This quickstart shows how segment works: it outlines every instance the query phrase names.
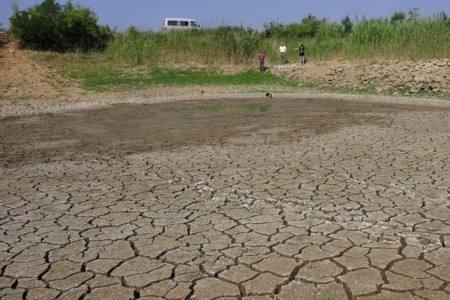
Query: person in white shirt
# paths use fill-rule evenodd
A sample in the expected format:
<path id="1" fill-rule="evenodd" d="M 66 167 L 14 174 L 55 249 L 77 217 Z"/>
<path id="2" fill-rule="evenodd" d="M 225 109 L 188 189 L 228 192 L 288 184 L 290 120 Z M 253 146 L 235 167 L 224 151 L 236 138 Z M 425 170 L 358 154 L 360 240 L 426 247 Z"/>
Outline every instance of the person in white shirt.
<path id="1" fill-rule="evenodd" d="M 286 45 L 283 43 L 284 44 L 280 45 L 279 49 L 281 60 L 281 64 L 286 64 L 287 60 L 286 62 L 286 57 L 287 49 Z"/>

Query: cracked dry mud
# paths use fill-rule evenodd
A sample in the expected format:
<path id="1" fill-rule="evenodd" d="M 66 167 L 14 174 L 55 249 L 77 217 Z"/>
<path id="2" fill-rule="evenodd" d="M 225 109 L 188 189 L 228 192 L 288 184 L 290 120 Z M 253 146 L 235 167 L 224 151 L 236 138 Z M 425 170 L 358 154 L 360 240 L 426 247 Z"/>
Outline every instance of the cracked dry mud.
<path id="1" fill-rule="evenodd" d="M 263 112 L 208 111 L 201 102 L 148 105 L 116 105 L 105 109 L 0 120 L 1 153 L 0 212 L 0 299 L 118 299 L 161 299 L 324 300 L 387 300 L 450 299 L 450 157 L 450 112 L 449 108 L 310 99 L 306 100 L 280 100 L 228 101 L 239 107 L 243 102 L 262 103 L 271 107 Z"/>

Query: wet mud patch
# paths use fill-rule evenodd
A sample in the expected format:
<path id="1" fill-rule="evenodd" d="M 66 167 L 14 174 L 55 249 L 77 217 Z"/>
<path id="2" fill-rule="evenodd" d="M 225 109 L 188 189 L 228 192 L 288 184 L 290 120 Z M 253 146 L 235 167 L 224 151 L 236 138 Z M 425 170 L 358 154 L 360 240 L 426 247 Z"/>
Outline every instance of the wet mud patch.
<path id="1" fill-rule="evenodd" d="M 298 140 L 306 136 L 325 134 L 350 126 L 389 126 L 398 113 L 418 111 L 442 110 L 442 108 L 433 108 L 420 106 L 358 102 L 353 101 L 315 99 L 268 99 L 236 100 L 226 100 L 198 101 L 152 104 L 119 104 L 100 109 L 26 117 L 16 117 L 0 120 L 0 137 L 2 141 L 0 149 L 0 161 L 2 166 L 8 166 L 65 159 L 82 159 L 87 156 L 114 156 L 153 151 L 175 150 L 180 147 L 204 145 L 224 145 L 235 141 L 253 143 L 279 143 Z"/>

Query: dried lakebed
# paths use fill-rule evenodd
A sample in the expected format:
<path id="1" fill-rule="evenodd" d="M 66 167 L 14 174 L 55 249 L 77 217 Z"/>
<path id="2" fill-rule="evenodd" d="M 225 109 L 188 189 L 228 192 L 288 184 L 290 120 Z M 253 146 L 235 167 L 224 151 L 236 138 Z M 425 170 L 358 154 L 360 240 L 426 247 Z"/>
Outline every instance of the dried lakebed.
<path id="1" fill-rule="evenodd" d="M 100 109 L 0 119 L 0 299 L 156 299 L 329 300 L 375 300 L 450 299 L 450 121 L 450 109 L 443 107 L 323 99 L 281 100 L 257 99 L 146 104 L 122 104 Z"/>

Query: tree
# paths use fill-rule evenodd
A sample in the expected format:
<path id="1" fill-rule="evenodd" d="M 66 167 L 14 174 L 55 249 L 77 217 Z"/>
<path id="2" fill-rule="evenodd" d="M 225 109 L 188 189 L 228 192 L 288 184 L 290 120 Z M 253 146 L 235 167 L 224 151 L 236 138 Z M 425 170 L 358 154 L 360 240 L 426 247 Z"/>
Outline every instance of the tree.
<path id="1" fill-rule="evenodd" d="M 86 51 L 106 48 L 107 43 L 111 36 L 111 31 L 108 26 L 99 26 L 95 15 L 90 9 L 83 7 L 74 5 L 69 1 L 65 5 L 61 5 L 54 0 L 44 0 L 41 4 L 33 6 L 25 10 L 19 10 L 18 7 L 13 7 L 13 14 L 10 20 L 12 34 L 18 38 L 22 47 L 38 50 L 73 51 L 76 50 Z"/>
<path id="2" fill-rule="evenodd" d="M 412 8 L 408 13 L 409 17 L 409 20 L 414 20 L 420 17 L 420 9 L 416 7 Z"/>
<path id="3" fill-rule="evenodd" d="M 58 30 L 61 39 L 62 49 L 77 49 L 85 51 L 88 51 L 92 49 L 101 49 L 105 48 L 108 40 L 111 33 L 108 27 L 97 25 L 97 18 L 92 11 L 87 8 L 75 6 L 69 1 L 64 7 L 57 24 Z"/>
<path id="4" fill-rule="evenodd" d="M 450 19 L 446 12 L 443 11 L 439 13 L 434 17 L 439 21 L 444 22 L 448 22 Z"/>
<path id="5" fill-rule="evenodd" d="M 53 0 L 46 0 L 39 5 L 33 6 L 26 10 L 20 11 L 17 6 L 13 8 L 13 15 L 10 19 L 11 27 L 11 31 L 13 35 L 19 38 L 20 44 L 21 46 L 33 49 L 48 50 L 54 50 L 57 46 L 58 34 L 56 28 L 57 17 L 61 12 L 61 6 Z"/>
<path id="6" fill-rule="evenodd" d="M 303 18 L 301 24 L 300 28 L 299 37 L 304 38 L 314 37 L 317 33 L 319 29 L 320 25 L 327 21 L 324 19 L 320 20 L 316 18 L 316 17 L 312 15 L 308 15 L 307 17 Z"/>
<path id="7" fill-rule="evenodd" d="M 403 12 L 395 12 L 391 17 L 390 19 L 391 23 L 395 23 L 404 22 L 402 21 L 406 20 L 406 14 Z"/>
<path id="8" fill-rule="evenodd" d="M 284 28 L 283 24 L 280 23 L 275 21 L 271 21 L 271 22 L 264 24 L 264 33 L 265 37 L 270 38 L 276 36 L 277 34 L 280 35 Z"/>
<path id="9" fill-rule="evenodd" d="M 349 16 L 346 16 L 341 22 L 342 33 L 346 36 L 347 36 L 352 32 L 353 28 L 353 23 L 350 18 Z"/>

